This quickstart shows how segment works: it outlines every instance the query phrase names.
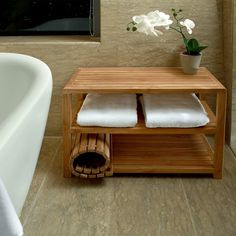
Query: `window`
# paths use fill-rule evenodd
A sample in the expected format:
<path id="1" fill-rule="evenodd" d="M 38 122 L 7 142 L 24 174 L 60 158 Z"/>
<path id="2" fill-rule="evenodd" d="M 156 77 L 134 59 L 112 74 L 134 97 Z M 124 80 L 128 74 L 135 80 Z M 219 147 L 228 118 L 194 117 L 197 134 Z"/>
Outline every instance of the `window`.
<path id="1" fill-rule="evenodd" d="M 100 32 L 100 0 L 7 0 L 0 2 L 0 35 L 72 35 L 90 35 L 99 36 Z"/>

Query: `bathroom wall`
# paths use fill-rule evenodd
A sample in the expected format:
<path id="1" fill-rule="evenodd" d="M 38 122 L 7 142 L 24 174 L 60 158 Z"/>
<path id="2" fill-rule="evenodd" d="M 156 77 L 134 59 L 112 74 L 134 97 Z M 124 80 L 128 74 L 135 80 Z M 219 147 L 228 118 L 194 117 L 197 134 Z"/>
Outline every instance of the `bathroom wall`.
<path id="1" fill-rule="evenodd" d="M 232 94 L 233 70 L 233 54 L 234 54 L 232 49 L 233 41 L 234 36 L 233 38 L 234 29 L 233 31 L 234 17 L 233 8 L 234 0 L 224 0 L 223 5 L 223 36 L 224 34 L 223 41 L 223 46 L 224 70 L 224 74 L 225 86 L 226 84 L 228 90 L 227 105 L 227 115 L 226 126 L 227 138 L 227 142 L 230 143 L 231 139 L 231 133 L 233 134 L 232 130 L 235 125 L 235 129 L 236 127 L 236 122 L 233 121 L 232 117 L 236 114 L 236 110 L 232 106 L 232 100 L 233 92 Z"/>
<path id="2" fill-rule="evenodd" d="M 182 8 L 186 17 L 192 19 L 196 22 L 196 29 L 193 34 L 203 43 L 210 47 L 205 50 L 201 66 L 205 66 L 224 83 L 223 70 L 223 47 L 222 24 L 222 0 L 201 0 L 197 1 L 187 0 L 171 0 L 167 1 L 157 0 L 101 0 L 101 37 L 100 42 L 90 41 L 73 36 L 47 37 L 0 37 L 0 51 L 9 52 L 15 52 L 27 54 L 34 56 L 46 62 L 52 70 L 54 81 L 52 101 L 46 131 L 46 135 L 51 135 L 56 136 L 62 134 L 61 103 L 61 99 L 62 89 L 69 77 L 77 67 L 84 66 L 179 66 L 178 52 L 182 43 L 180 36 L 174 32 L 168 31 L 160 38 L 150 37 L 137 33 L 126 32 L 126 25 L 130 20 L 133 15 L 146 13 L 153 10 L 158 9 L 167 13 L 171 13 L 171 8 Z"/>
<path id="3" fill-rule="evenodd" d="M 231 109 L 231 114 L 229 110 L 229 116 L 231 119 L 227 120 L 230 122 L 228 122 L 231 127 L 231 137 L 230 144 L 235 153 L 236 153 L 236 80 L 236 63 L 235 65 L 236 59 L 236 13 L 236 1 L 232 0 L 225 0 L 224 7 L 225 5 L 224 16 L 224 23 L 225 27 L 224 38 L 225 38 L 224 42 L 225 74 L 226 79 L 228 82 L 228 99 L 229 103 L 228 106 L 228 110 Z"/>
<path id="4" fill-rule="evenodd" d="M 236 1 L 233 1 L 233 9 L 232 7 L 233 13 L 233 40 L 233 44 L 232 42 L 233 48 L 231 49 L 233 52 L 232 63 L 233 67 L 232 74 L 232 136 L 233 136 L 231 144 L 235 147 L 235 154 L 236 152 L 236 63 L 235 65 L 236 59 Z"/>

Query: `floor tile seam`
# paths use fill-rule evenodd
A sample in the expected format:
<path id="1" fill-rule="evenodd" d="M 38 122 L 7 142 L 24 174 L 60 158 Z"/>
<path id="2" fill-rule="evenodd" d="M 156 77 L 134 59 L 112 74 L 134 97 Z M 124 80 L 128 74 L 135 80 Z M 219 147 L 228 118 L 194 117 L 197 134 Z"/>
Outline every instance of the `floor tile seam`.
<path id="1" fill-rule="evenodd" d="M 228 148 L 231 153 L 232 153 L 233 157 L 233 158 L 236 162 L 236 152 L 235 154 L 233 148 L 227 145 L 226 146 L 225 144 L 226 148 Z"/>
<path id="2" fill-rule="evenodd" d="M 23 223 L 23 227 L 24 226 L 27 224 L 29 217 L 30 216 L 32 212 L 35 207 L 36 203 L 37 202 L 39 197 L 38 197 L 45 182 L 47 178 L 48 174 L 55 159 L 58 154 L 59 151 L 62 143 L 62 140 L 61 140 L 53 156 L 53 158 L 51 158 L 51 159 L 48 170 L 46 171 L 45 175 L 42 180 L 38 189 L 35 197 L 31 206 L 29 210 L 29 212 L 25 219 Z"/>
<path id="3" fill-rule="evenodd" d="M 44 139 L 62 139 L 62 136 L 58 135 L 48 135 L 44 136 Z"/>
<path id="4" fill-rule="evenodd" d="M 190 205 L 189 198 L 188 200 L 187 194 L 185 190 L 184 185 L 182 179 L 180 179 L 180 183 L 181 183 L 182 190 L 184 194 L 185 201 L 187 206 L 190 217 L 191 223 L 194 231 L 194 235 L 197 236 L 198 236 L 195 223 L 192 212 Z"/>

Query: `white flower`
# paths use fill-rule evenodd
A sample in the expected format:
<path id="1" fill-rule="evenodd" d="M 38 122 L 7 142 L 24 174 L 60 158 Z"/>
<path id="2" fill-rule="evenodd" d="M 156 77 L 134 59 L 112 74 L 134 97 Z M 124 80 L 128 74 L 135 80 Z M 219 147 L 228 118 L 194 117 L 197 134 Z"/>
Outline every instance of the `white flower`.
<path id="1" fill-rule="evenodd" d="M 170 26 L 173 22 L 174 21 L 170 20 L 170 16 L 169 15 L 164 13 L 165 12 L 160 12 L 157 10 L 153 12 L 151 12 L 148 14 L 152 13 L 150 14 L 155 17 L 157 25 L 155 26 L 160 27 L 166 27 L 164 28 L 169 29 L 169 24 Z"/>
<path id="2" fill-rule="evenodd" d="M 185 21 L 181 21 L 179 22 L 181 25 L 186 27 L 189 34 L 192 34 L 192 30 L 195 26 L 195 24 L 192 20 L 188 19 L 183 20 Z"/>
<path id="3" fill-rule="evenodd" d="M 162 12 L 156 11 L 152 12 L 150 12 L 146 15 L 134 16 L 133 19 L 134 22 L 138 32 L 144 33 L 147 35 L 153 35 L 158 36 L 164 34 L 159 30 L 156 28 L 160 27 L 164 27 L 167 29 L 169 29 L 169 25 L 173 23 L 170 19 L 169 21 L 170 16 Z"/>
<path id="4" fill-rule="evenodd" d="M 137 31 L 143 33 L 145 33 L 147 35 L 153 35 L 157 36 L 161 34 L 162 34 L 162 32 L 155 29 L 154 28 L 155 26 L 146 15 L 142 15 L 138 16 L 135 16 L 134 15 L 133 20 L 136 24 L 135 26 L 137 27 Z"/>

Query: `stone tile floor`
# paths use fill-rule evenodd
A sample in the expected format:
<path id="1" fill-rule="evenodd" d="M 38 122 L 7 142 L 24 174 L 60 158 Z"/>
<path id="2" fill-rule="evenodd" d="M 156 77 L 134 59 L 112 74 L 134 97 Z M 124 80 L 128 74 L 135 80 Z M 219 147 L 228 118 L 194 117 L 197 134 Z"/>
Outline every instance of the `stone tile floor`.
<path id="1" fill-rule="evenodd" d="M 25 236 L 65 236 L 75 235 L 80 236 L 144 236 L 148 235 L 163 236 L 191 236 L 204 235 L 209 236 L 236 235 L 236 160 L 229 147 L 225 146 L 225 157 L 224 174 L 222 180 L 216 180 L 208 176 L 186 175 L 121 175 L 103 179 L 91 180 L 85 180 L 76 178 L 66 179 L 62 177 L 62 139 L 57 137 L 45 137 L 32 184 L 20 218 L 24 228 Z"/>

